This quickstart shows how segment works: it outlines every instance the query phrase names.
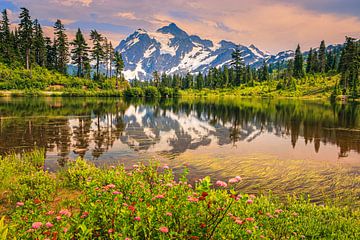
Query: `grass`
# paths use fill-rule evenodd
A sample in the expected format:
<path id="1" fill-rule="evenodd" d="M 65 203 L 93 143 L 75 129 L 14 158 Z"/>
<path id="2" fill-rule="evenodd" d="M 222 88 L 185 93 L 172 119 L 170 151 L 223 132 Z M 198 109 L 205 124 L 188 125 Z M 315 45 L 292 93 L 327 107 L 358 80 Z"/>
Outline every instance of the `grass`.
<path id="1" fill-rule="evenodd" d="M 1 213 L 5 218 L 0 223 L 0 236 L 4 239 L 360 239 L 360 212 L 355 209 L 323 205 L 318 206 L 306 200 L 290 197 L 285 201 L 280 201 L 274 196 L 249 195 L 236 190 L 243 180 L 232 178 L 230 182 L 212 181 L 209 176 L 201 179 L 193 187 L 188 183 L 187 176 L 188 172 L 187 168 L 176 180 L 170 168 L 156 164 L 137 165 L 130 169 L 125 169 L 120 166 L 100 169 L 81 159 L 69 163 L 67 168 L 53 175 L 43 170 L 44 154 L 41 150 L 21 156 L 10 155 L 0 159 L 1 200 Z"/>
<path id="2" fill-rule="evenodd" d="M 180 91 L 180 95 L 183 97 L 203 97 L 226 96 L 235 96 L 239 97 L 243 96 L 256 97 L 278 97 L 305 98 L 321 99 L 330 98 L 336 83 L 339 82 L 340 75 L 331 76 L 327 77 L 318 75 L 314 76 L 309 75 L 303 79 L 297 80 L 297 85 L 292 87 L 286 88 L 279 88 L 279 84 L 283 80 L 274 80 L 269 83 L 267 82 L 260 83 L 255 81 L 254 86 L 241 85 L 243 86 L 233 88 L 211 89 L 194 90 L 194 89 Z"/>

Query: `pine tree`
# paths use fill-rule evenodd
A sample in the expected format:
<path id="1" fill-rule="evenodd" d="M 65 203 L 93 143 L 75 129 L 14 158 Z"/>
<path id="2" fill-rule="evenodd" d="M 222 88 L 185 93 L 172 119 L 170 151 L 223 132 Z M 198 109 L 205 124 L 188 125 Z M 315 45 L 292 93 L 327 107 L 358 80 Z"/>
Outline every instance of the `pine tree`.
<path id="1" fill-rule="evenodd" d="M 326 69 L 326 50 L 325 41 L 323 40 L 320 45 L 318 56 L 319 62 L 319 66 L 318 68 L 319 72 L 324 73 L 325 73 Z"/>
<path id="2" fill-rule="evenodd" d="M 313 49 L 311 48 L 308 55 L 306 69 L 306 73 L 312 73 L 312 69 L 313 57 Z"/>
<path id="3" fill-rule="evenodd" d="M 54 46 L 50 38 L 48 37 L 45 38 L 46 57 L 46 65 L 45 65 L 47 69 L 51 69 L 49 70 L 55 69 L 56 55 L 56 49 L 55 51 Z"/>
<path id="4" fill-rule="evenodd" d="M 347 36 L 345 46 L 342 52 L 340 61 L 339 68 L 341 75 L 340 85 L 343 89 L 343 94 L 345 94 L 351 90 L 353 95 L 357 95 L 357 88 L 359 84 L 359 79 L 360 61 L 360 54 L 359 43 L 353 38 Z"/>
<path id="5" fill-rule="evenodd" d="M 90 37 L 93 43 L 92 54 L 92 61 L 93 59 L 96 63 L 95 62 L 96 75 L 96 79 L 100 80 L 100 67 L 101 61 L 103 61 L 105 54 L 105 52 L 102 44 L 103 40 L 103 39 L 102 35 L 95 30 L 92 30 L 90 34 Z M 120 59 L 118 59 L 117 60 L 115 56 L 115 61 L 115 62 Z M 118 76 L 119 72 L 118 74 L 117 72 L 117 78 Z"/>
<path id="6" fill-rule="evenodd" d="M 318 51 L 314 51 L 313 54 L 311 66 L 311 73 L 315 73 L 319 72 L 319 64 Z"/>
<path id="7" fill-rule="evenodd" d="M 157 89 L 160 85 L 160 77 L 158 72 L 156 71 L 154 71 L 152 75 L 153 75 L 153 79 L 152 80 L 153 86 L 157 87 Z"/>
<path id="8" fill-rule="evenodd" d="M 45 66 L 46 64 L 46 43 L 44 37 L 42 28 L 37 19 L 36 19 L 33 24 L 34 28 L 34 34 L 33 45 L 35 58 L 35 62 L 40 66 Z"/>
<path id="9" fill-rule="evenodd" d="M 30 68 L 31 62 L 31 52 L 33 36 L 33 24 L 31 18 L 29 14 L 29 10 L 25 8 L 21 8 L 19 30 L 19 36 L 21 52 L 25 62 L 26 69 L 29 70 Z"/>
<path id="10" fill-rule="evenodd" d="M 204 87 L 204 83 L 203 74 L 202 76 L 201 72 L 199 72 L 196 78 L 196 87 L 199 91 L 200 90 Z"/>
<path id="11" fill-rule="evenodd" d="M 84 75 L 84 70 L 85 66 L 89 61 L 89 48 L 83 35 L 80 29 L 81 28 L 79 28 L 76 34 L 76 35 L 75 39 L 70 44 L 74 47 L 71 51 L 72 55 L 72 63 L 77 65 L 77 76 L 79 77 L 83 77 Z"/>
<path id="12" fill-rule="evenodd" d="M 68 73 L 67 72 L 67 65 L 69 61 L 69 45 L 67 35 L 66 35 L 64 26 L 61 21 L 61 20 L 58 19 L 55 24 L 54 27 L 54 34 L 55 36 L 54 45 L 56 48 L 56 65 L 55 69 L 60 72 L 64 74 Z"/>
<path id="13" fill-rule="evenodd" d="M 117 50 L 114 55 L 114 62 L 116 74 L 116 89 L 120 88 L 119 87 L 119 83 L 118 80 L 119 76 L 119 74 L 121 78 L 121 74 L 124 68 L 124 63 L 121 55 Z"/>
<path id="14" fill-rule="evenodd" d="M 110 40 L 109 49 L 109 60 L 110 76 L 111 79 L 112 75 L 112 69 L 114 68 L 112 68 L 114 60 L 114 54 L 115 50 L 114 49 L 111 41 Z"/>
<path id="15" fill-rule="evenodd" d="M 238 47 L 233 51 L 232 56 L 231 66 L 233 67 L 235 74 L 235 85 L 239 86 L 241 83 L 241 79 L 244 67 L 244 63 L 242 58 L 240 48 Z"/>
<path id="16" fill-rule="evenodd" d="M 298 79 L 303 78 L 305 74 L 304 75 L 303 62 L 303 56 L 300 49 L 300 45 L 298 45 L 295 53 L 294 66 L 294 77 Z"/>
<path id="17" fill-rule="evenodd" d="M 270 77 L 269 76 L 268 66 L 266 62 L 264 61 L 261 74 L 261 81 L 268 81 Z"/>
<path id="18" fill-rule="evenodd" d="M 2 17 L 0 27 L 0 57 L 5 63 L 10 64 L 13 59 L 13 47 L 11 43 L 11 38 L 10 25 L 8 16 L 7 11 L 5 8 L 2 12 Z"/>

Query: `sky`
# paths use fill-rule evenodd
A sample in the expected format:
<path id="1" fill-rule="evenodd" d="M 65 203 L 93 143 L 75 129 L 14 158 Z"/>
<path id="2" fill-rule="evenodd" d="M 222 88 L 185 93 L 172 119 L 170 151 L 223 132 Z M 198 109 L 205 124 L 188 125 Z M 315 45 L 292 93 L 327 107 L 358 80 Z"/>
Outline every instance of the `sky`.
<path id="1" fill-rule="evenodd" d="M 10 14 L 10 18 L 15 25 L 20 7 L 25 7 L 29 9 L 32 17 L 38 19 L 48 34 L 52 33 L 52 26 L 56 19 L 61 19 L 68 30 L 70 39 L 79 26 L 86 34 L 92 29 L 96 29 L 105 35 L 117 46 L 120 41 L 139 28 L 153 31 L 172 22 L 177 24 L 182 29 L 190 34 L 198 35 L 203 38 L 215 41 L 226 40 L 232 41 L 238 44 L 248 45 L 253 44 L 263 50 L 273 53 L 289 49 L 295 49 L 298 43 L 306 50 L 319 45 L 320 41 L 324 39 L 328 43 L 341 43 L 345 41 L 345 36 L 360 37 L 360 0 L 191 0 L 57 0 L 0 0 L 0 9 L 8 8 Z"/>

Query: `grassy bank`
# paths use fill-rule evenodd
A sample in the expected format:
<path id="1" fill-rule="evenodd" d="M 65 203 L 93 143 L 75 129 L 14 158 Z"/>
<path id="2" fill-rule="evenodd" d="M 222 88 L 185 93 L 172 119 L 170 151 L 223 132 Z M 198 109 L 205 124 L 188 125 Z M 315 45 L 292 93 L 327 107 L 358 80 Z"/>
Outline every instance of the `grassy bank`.
<path id="1" fill-rule="evenodd" d="M 358 239 L 360 235 L 360 211 L 346 208 L 314 205 L 302 200 L 290 198 L 285 202 L 279 202 L 274 196 L 255 196 L 234 191 L 241 178 L 230 178 L 229 182 L 213 181 L 207 177 L 192 186 L 187 183 L 187 169 L 177 181 L 168 166 L 134 166 L 131 170 L 120 167 L 110 167 L 106 169 L 99 169 L 82 160 L 70 163 L 67 169 L 55 174 L 43 171 L 44 159 L 44 152 L 38 151 L 20 157 L 10 156 L 0 159 L 1 203 L 0 214 L 5 217 L 0 226 L 0 236 L 5 239 L 82 239 L 251 239 L 302 239 L 306 238 L 343 239 Z"/>
<path id="2" fill-rule="evenodd" d="M 297 80 L 297 83 L 290 87 L 285 88 L 281 86 L 282 80 L 275 80 L 268 82 L 256 82 L 252 85 L 243 85 L 239 87 L 232 88 L 212 89 L 193 90 L 193 89 L 179 91 L 182 97 L 204 97 L 227 96 L 234 96 L 243 97 L 247 96 L 254 97 L 277 97 L 292 98 L 329 99 L 333 93 L 335 84 L 339 81 L 340 75 L 326 77 L 318 75 L 314 76 L 309 75 L 303 79 Z"/>

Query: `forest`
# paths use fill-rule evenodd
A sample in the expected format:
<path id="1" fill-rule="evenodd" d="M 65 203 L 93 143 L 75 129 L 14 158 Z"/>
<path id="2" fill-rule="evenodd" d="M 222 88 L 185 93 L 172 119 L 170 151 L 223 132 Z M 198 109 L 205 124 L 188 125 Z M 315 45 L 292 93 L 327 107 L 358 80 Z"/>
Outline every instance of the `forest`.
<path id="1" fill-rule="evenodd" d="M 325 41 L 321 41 L 320 46 L 303 53 L 299 44 L 296 49 L 294 59 L 270 64 L 265 61 L 260 68 L 253 68 L 244 64 L 242 53 L 239 49 L 234 49 L 230 65 L 217 68 L 212 68 L 207 72 L 195 74 L 190 73 L 169 75 L 155 71 L 151 81 L 144 81 L 140 79 L 126 80 L 122 73 L 124 69 L 124 62 L 120 53 L 114 50 L 113 44 L 102 34 L 95 30 L 91 30 L 88 43 L 87 38 L 79 28 L 74 39 L 70 41 L 63 23 L 58 19 L 53 25 L 54 39 L 46 36 L 38 20 L 31 18 L 28 8 L 21 8 L 18 27 L 12 28 L 8 16 L 7 10 L 3 9 L 0 27 L 0 90 L 14 90 L 18 89 L 27 91 L 38 90 L 55 92 L 60 91 L 65 92 L 69 95 L 92 95 L 88 92 L 103 90 L 112 92 L 123 91 L 126 96 L 168 97 L 182 95 L 194 95 L 205 91 L 202 95 L 208 95 L 207 89 L 213 94 L 229 89 L 224 94 L 231 94 L 237 91 L 241 93 L 234 95 L 289 96 L 304 96 L 319 93 L 326 97 L 344 95 L 355 98 L 359 96 L 360 43 L 356 38 L 348 37 L 343 45 L 331 48 L 327 48 Z"/>

